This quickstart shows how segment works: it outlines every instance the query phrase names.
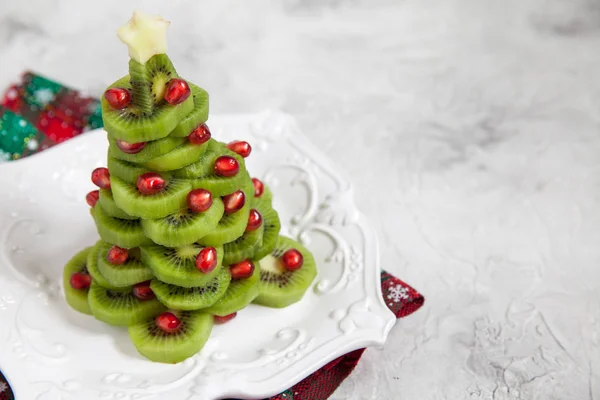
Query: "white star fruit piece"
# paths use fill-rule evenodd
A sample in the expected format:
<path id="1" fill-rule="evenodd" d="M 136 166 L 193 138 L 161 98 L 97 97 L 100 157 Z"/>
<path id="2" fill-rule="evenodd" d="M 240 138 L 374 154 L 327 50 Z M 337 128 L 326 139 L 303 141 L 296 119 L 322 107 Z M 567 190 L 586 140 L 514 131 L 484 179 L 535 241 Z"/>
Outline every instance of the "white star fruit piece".
<path id="1" fill-rule="evenodd" d="M 144 13 L 136 9 L 134 14 L 127 24 L 118 29 L 117 34 L 120 40 L 128 46 L 129 56 L 133 59 L 142 64 L 146 63 L 152 56 L 159 54 L 163 54 L 167 52 L 166 32 L 170 22 L 157 15 L 152 15 Z"/>

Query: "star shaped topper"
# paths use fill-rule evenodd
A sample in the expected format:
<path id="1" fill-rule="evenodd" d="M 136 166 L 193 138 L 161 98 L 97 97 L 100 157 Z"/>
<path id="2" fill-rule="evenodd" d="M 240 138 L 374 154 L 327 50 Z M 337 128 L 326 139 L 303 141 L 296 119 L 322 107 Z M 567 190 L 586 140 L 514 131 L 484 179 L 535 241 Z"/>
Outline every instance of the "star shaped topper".
<path id="1" fill-rule="evenodd" d="M 152 15 L 144 13 L 135 9 L 133 16 L 125 25 L 118 29 L 117 34 L 120 40 L 128 46 L 129 52 L 129 56 L 140 63 L 143 64 L 156 54 L 163 54 L 167 52 L 166 32 L 170 22 L 157 15 Z"/>

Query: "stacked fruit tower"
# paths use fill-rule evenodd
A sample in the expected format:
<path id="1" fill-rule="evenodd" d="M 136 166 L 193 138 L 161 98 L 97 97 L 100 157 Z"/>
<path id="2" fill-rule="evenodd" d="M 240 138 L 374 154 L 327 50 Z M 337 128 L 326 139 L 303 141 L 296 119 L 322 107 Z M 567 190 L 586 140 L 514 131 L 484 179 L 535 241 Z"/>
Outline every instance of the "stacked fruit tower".
<path id="1" fill-rule="evenodd" d="M 252 302 L 270 307 L 284 307 L 300 300 L 317 273 L 313 257 L 303 246 L 289 238 L 279 236 L 280 222 L 277 212 L 272 208 L 272 193 L 260 180 L 249 176 L 243 159 L 251 154 L 251 145 L 243 140 L 225 144 L 213 139 L 206 123 L 208 116 L 208 95 L 206 91 L 180 78 L 166 53 L 164 34 L 169 23 L 160 18 L 136 12 L 128 25 L 120 29 L 119 36 L 130 48 L 129 74 L 112 84 L 106 91 L 102 100 L 103 120 L 109 143 L 107 168 L 97 168 L 92 173 L 92 182 L 100 188 L 91 192 L 86 197 L 101 240 L 75 255 L 64 268 L 64 289 L 67 302 L 76 310 L 112 325 L 127 326 L 130 338 L 140 353 L 153 361 L 174 363 L 198 353 L 209 337 L 213 324 L 227 322 Z"/>

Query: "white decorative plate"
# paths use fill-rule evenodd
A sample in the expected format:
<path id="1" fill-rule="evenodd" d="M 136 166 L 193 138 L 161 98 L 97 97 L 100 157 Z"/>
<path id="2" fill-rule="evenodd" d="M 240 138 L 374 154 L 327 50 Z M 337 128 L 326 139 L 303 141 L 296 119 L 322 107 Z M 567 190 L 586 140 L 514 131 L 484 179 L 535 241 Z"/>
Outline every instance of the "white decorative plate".
<path id="1" fill-rule="evenodd" d="M 188 399 L 206 400 L 230 397 L 248 399 L 264 398 L 285 390 L 334 358 L 361 347 L 383 344 L 396 319 L 382 301 L 379 276 L 380 270 L 375 233 L 354 205 L 352 187 L 326 157 L 300 133 L 290 117 L 279 113 L 267 112 L 257 115 L 210 117 L 212 135 L 220 140 L 247 139 L 255 149 L 246 163 L 253 176 L 262 177 L 274 191 L 274 204 L 282 219 L 282 233 L 301 240 L 314 253 L 318 268 L 318 275 L 312 288 L 299 303 L 282 310 L 270 309 L 252 305 L 230 323 L 215 327 L 208 343 L 198 355 L 176 365 L 153 363 L 138 355 L 125 330 L 113 327 L 72 311 L 63 300 L 60 280 L 63 265 L 78 250 L 96 242 L 97 234 L 84 199 L 86 193 L 93 189 L 89 176 L 93 168 L 105 165 L 107 142 L 103 130 L 88 133 L 33 157 L 0 165 L 0 368 L 11 384 L 18 400 L 79 399 Z"/>

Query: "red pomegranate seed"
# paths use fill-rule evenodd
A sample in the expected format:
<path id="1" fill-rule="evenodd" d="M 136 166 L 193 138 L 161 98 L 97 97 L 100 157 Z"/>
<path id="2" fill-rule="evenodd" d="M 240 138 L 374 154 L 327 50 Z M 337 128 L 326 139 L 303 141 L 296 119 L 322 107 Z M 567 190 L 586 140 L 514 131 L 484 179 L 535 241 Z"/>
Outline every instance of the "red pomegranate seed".
<path id="1" fill-rule="evenodd" d="M 135 297 L 142 301 L 151 299 L 155 297 L 154 293 L 150 287 L 150 281 L 146 281 L 146 282 L 139 283 L 133 286 L 133 290 L 132 290 Z"/>
<path id="2" fill-rule="evenodd" d="M 253 274 L 255 267 L 251 260 L 244 260 L 238 263 L 230 265 L 230 270 L 232 279 L 242 279 L 250 277 Z"/>
<path id="3" fill-rule="evenodd" d="M 248 157 L 251 153 L 252 149 L 251 145 L 248 142 L 244 141 L 233 141 L 227 144 L 227 148 L 232 151 L 233 151 L 239 155 L 244 158 Z"/>
<path id="4" fill-rule="evenodd" d="M 231 177 L 236 175 L 239 171 L 240 167 L 238 161 L 234 157 L 230 156 L 219 156 L 215 162 L 214 170 L 216 174 L 225 177 Z"/>
<path id="5" fill-rule="evenodd" d="M 142 195 L 152 195 L 162 191 L 166 184 L 166 182 L 162 177 L 162 176 L 156 173 L 152 172 L 148 172 L 139 176 L 137 180 L 137 187 Z"/>
<path id="6" fill-rule="evenodd" d="M 211 132 L 206 124 L 201 124 L 192 131 L 188 136 L 189 141 L 194 144 L 200 145 L 206 143 L 211 137 Z"/>
<path id="7" fill-rule="evenodd" d="M 91 175 L 91 179 L 93 183 L 97 186 L 102 189 L 110 189 L 111 186 L 110 181 L 110 174 L 108 169 L 104 167 L 94 169 Z"/>
<path id="8" fill-rule="evenodd" d="M 264 192 L 264 184 L 260 180 L 256 178 L 252 178 L 252 180 L 254 187 L 254 196 L 256 197 L 260 197 Z"/>
<path id="9" fill-rule="evenodd" d="M 124 153 L 129 154 L 136 154 L 140 152 L 145 148 L 146 144 L 146 142 L 129 143 L 121 140 L 116 140 L 116 144 L 119 149 Z"/>
<path id="10" fill-rule="evenodd" d="M 199 271 L 205 274 L 212 272 L 215 268 L 217 264 L 217 250 L 213 247 L 204 247 L 199 253 L 196 258 L 196 266 Z"/>
<path id="11" fill-rule="evenodd" d="M 303 263 L 303 257 L 301 253 L 296 249 L 290 249 L 283 253 L 281 257 L 282 262 L 286 270 L 293 271 L 297 270 L 302 267 Z"/>
<path id="12" fill-rule="evenodd" d="M 223 197 L 222 199 L 224 203 L 224 210 L 226 214 L 230 214 L 235 212 L 239 210 L 244 206 L 246 201 L 244 192 L 241 189 L 235 192 Z"/>
<path id="13" fill-rule="evenodd" d="M 125 263 L 128 259 L 129 254 L 127 249 L 122 248 L 117 246 L 112 246 L 108 252 L 106 257 L 108 262 L 115 265 L 121 265 Z"/>
<path id="14" fill-rule="evenodd" d="M 214 315 L 214 323 L 217 324 L 223 324 L 228 322 L 233 319 L 237 316 L 237 312 L 235 312 L 224 316 L 220 316 Z"/>
<path id="15" fill-rule="evenodd" d="M 170 312 L 164 312 L 156 317 L 155 320 L 156 325 L 165 332 L 170 333 L 174 333 L 180 328 L 181 322 L 178 317 L 174 314 Z"/>
<path id="16" fill-rule="evenodd" d="M 185 101 L 191 94 L 190 88 L 188 84 L 184 79 L 174 78 L 169 81 L 166 87 L 165 91 L 164 98 L 168 103 L 172 105 L 176 105 L 181 103 Z"/>
<path id="17" fill-rule="evenodd" d="M 106 90 L 104 94 L 105 98 L 109 104 L 113 109 L 120 109 L 124 108 L 129 104 L 131 100 L 131 96 L 130 92 L 126 89 L 122 88 L 111 88 Z"/>
<path id="18" fill-rule="evenodd" d="M 194 189 L 188 193 L 187 197 L 187 201 L 188 207 L 192 212 L 196 213 L 203 212 L 209 209 L 213 203 L 212 196 L 211 192 L 205 189 Z"/>
<path id="19" fill-rule="evenodd" d="M 260 213 L 255 209 L 251 209 L 250 212 L 246 229 L 246 232 L 254 231 L 260 227 L 262 223 L 262 217 Z"/>
<path id="20" fill-rule="evenodd" d="M 90 207 L 94 207 L 99 199 L 99 190 L 95 190 L 90 192 L 86 195 L 86 201 Z"/>
<path id="21" fill-rule="evenodd" d="M 71 287 L 77 290 L 87 289 L 90 287 L 92 280 L 91 276 L 89 274 L 78 272 L 71 274 L 70 283 Z"/>

